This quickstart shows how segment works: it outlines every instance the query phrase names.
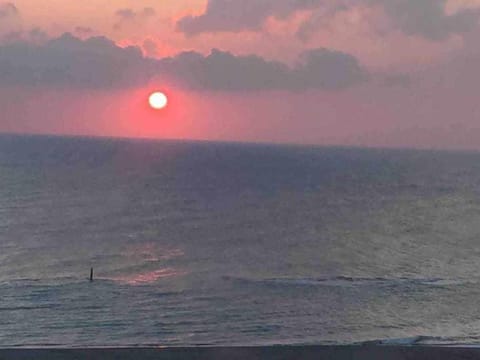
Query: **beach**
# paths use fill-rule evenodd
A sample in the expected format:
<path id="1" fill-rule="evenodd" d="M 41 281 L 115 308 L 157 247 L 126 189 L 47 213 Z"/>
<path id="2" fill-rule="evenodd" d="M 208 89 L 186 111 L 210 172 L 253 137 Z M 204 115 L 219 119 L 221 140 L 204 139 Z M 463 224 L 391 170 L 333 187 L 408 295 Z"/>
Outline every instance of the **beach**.
<path id="1" fill-rule="evenodd" d="M 141 359 L 146 360 L 154 359 L 163 360 L 187 360 L 191 359 L 200 360 L 226 359 L 233 360 L 258 360 L 262 359 L 275 360 L 305 359 L 326 360 L 345 360 L 349 359 L 366 360 L 387 359 L 391 360 L 418 359 L 480 359 L 480 349 L 465 347 L 417 346 L 371 346 L 359 345 L 357 346 L 283 346 L 261 347 L 220 347 L 176 348 L 128 348 L 78 349 L 8 349 L 0 350 L 0 360 L 7 360 L 11 359 L 20 360 L 54 360 L 73 359 L 106 360 L 110 359 L 123 360 Z"/>

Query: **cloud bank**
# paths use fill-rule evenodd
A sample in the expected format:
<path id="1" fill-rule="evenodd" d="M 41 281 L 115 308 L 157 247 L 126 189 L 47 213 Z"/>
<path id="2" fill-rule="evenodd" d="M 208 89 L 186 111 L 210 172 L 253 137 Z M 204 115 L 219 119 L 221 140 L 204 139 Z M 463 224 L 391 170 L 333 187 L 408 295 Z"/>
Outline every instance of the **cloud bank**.
<path id="1" fill-rule="evenodd" d="M 207 6 L 205 13 L 199 16 L 187 16 L 179 20 L 177 25 L 178 29 L 188 35 L 193 35 L 205 32 L 237 31 L 246 30 L 258 30 L 266 19 L 271 16 L 282 18 L 286 17 L 299 10 L 306 9 L 312 9 L 323 3 L 323 0 L 244 0 L 240 1 L 236 0 L 209 0 Z"/>
<path id="2" fill-rule="evenodd" d="M 478 25 L 480 14 L 479 8 L 465 8 L 453 14 L 447 14 L 445 10 L 448 0 L 305 0 L 209 0 L 205 12 L 198 16 L 185 16 L 177 22 L 177 29 L 188 36 L 198 35 L 202 33 L 225 32 L 236 32 L 246 30 L 259 31 L 268 17 L 284 18 L 299 11 L 306 10 L 311 11 L 311 15 L 300 28 L 311 29 L 324 25 L 331 16 L 340 11 L 347 11 L 356 7 L 381 7 L 391 23 L 391 30 L 399 30 L 408 35 L 420 36 L 433 41 L 440 41 L 453 34 L 465 34 Z M 299 35 L 305 33 L 301 31 Z"/>
<path id="3" fill-rule="evenodd" d="M 309 50 L 303 53 L 296 66 L 292 68 L 280 62 L 268 61 L 258 56 L 238 56 L 219 50 L 214 50 L 207 56 L 194 52 L 184 52 L 172 57 L 158 60 L 144 57 L 140 49 L 136 47 L 121 48 L 105 37 L 93 37 L 83 41 L 68 33 L 39 45 L 28 42 L 17 41 L 0 46 L 0 85 L 5 86 L 37 86 L 92 89 L 108 89 L 132 87 L 146 85 L 152 80 L 165 79 L 190 89 L 212 91 L 227 91 L 278 90 L 299 91 L 312 89 L 333 90 L 343 89 L 368 80 L 368 72 L 361 67 L 355 57 L 341 52 L 324 49 Z"/>
<path id="4" fill-rule="evenodd" d="M 454 14 L 448 15 L 444 12 L 447 0 L 377 0 L 377 2 L 383 6 L 386 12 L 394 22 L 398 28 L 408 35 L 420 35 L 431 40 L 442 40 L 452 34 L 464 34 L 472 30 L 478 23 L 480 13 L 478 9 L 464 9 Z"/>
<path id="5" fill-rule="evenodd" d="M 69 34 L 65 34 L 42 45 L 37 45 L 22 41 L 6 44 L 0 47 L 0 83 L 4 86 L 34 86 L 84 88 L 111 88 L 132 86 L 138 84 L 145 83 L 151 76 L 148 70 L 148 61 L 144 59 L 139 49 L 135 47 L 119 48 L 111 41 L 103 37 L 94 37 L 83 41 Z"/>

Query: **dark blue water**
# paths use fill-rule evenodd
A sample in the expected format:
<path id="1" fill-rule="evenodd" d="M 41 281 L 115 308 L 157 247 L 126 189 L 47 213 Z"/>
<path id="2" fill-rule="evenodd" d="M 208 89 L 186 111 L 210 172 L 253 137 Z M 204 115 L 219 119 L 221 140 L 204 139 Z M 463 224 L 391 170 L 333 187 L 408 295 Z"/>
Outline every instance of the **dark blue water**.
<path id="1" fill-rule="evenodd" d="M 4 135 L 0 137 L 0 346 L 86 346 L 169 345 L 342 344 L 379 339 L 414 338 L 423 342 L 480 343 L 480 153 L 304 147 L 260 145 L 21 136 Z M 87 281 L 91 266 L 95 268 L 95 282 Z"/>

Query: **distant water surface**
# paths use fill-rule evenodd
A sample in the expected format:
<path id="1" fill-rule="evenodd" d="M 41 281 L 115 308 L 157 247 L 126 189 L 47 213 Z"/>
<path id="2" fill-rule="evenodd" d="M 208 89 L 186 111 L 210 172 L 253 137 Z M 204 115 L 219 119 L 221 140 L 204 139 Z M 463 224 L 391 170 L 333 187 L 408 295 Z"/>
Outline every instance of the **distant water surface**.
<path id="1" fill-rule="evenodd" d="M 480 153 L 307 147 L 1 135 L 0 140 L 0 347 L 18 346 L 241 345 L 296 344 L 341 344 L 383 339 L 408 339 L 423 343 L 480 343 Z M 88 282 L 90 266 L 95 268 L 96 281 Z"/>

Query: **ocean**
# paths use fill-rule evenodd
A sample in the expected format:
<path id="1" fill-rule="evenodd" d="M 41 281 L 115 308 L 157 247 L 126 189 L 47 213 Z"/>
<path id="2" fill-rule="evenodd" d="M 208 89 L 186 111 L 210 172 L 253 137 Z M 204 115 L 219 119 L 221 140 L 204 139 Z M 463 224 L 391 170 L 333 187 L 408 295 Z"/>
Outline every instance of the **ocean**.
<path id="1" fill-rule="evenodd" d="M 372 341 L 453 344 L 480 344 L 480 153 L 248 144 L 0 135 L 0 347 L 159 346 L 221 345 L 351 344 Z M 94 282 L 89 282 L 90 267 L 94 268 Z"/>

